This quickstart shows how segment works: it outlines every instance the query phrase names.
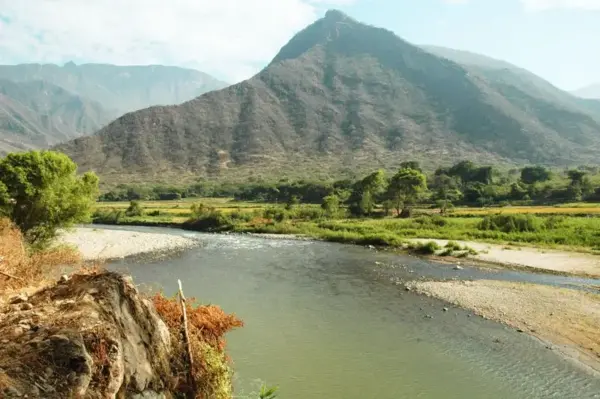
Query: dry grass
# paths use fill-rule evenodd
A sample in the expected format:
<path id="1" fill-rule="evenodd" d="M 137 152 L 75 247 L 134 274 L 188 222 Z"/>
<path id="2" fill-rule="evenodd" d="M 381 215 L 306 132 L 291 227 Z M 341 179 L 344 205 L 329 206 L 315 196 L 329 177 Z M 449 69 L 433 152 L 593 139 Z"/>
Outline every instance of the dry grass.
<path id="1" fill-rule="evenodd" d="M 232 371 L 225 353 L 225 342 L 224 335 L 230 330 L 243 326 L 243 322 L 234 315 L 225 313 L 220 307 L 212 305 L 204 306 L 194 306 L 194 298 L 189 298 L 186 306 L 194 365 L 193 373 L 198 385 L 198 392 L 195 398 L 202 399 L 212 398 L 219 399 L 228 399 L 232 397 L 231 384 Z M 186 378 L 188 368 L 186 352 L 181 333 L 182 319 L 181 307 L 176 298 L 167 298 L 160 294 L 156 294 L 151 298 L 156 309 L 169 328 L 173 347 L 171 368 L 176 381 L 176 391 L 182 393 L 189 392 L 190 388 Z"/>
<path id="2" fill-rule="evenodd" d="M 42 282 L 49 271 L 58 266 L 78 264 L 81 260 L 80 256 L 76 250 L 66 247 L 59 247 L 31 253 L 25 245 L 21 232 L 7 219 L 0 219 L 0 291 L 38 285 Z"/>

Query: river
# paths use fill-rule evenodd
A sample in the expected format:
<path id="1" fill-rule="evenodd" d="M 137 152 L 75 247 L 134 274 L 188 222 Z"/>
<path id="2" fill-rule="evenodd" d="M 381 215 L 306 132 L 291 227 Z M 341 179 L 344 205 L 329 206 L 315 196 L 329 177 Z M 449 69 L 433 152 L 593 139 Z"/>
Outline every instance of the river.
<path id="1" fill-rule="evenodd" d="M 279 386 L 282 399 L 330 398 L 360 399 L 433 398 L 455 399 L 474 398 L 572 399 L 600 398 L 600 380 L 552 351 L 535 339 L 442 302 L 405 291 L 397 285 L 397 281 L 424 277 L 447 278 L 495 278 L 532 281 L 534 275 L 513 272 L 499 273 L 467 268 L 457 271 L 450 265 L 443 265 L 408 256 L 377 252 L 362 247 L 319 242 L 267 239 L 244 236 L 211 235 L 164 229 L 129 228 L 141 231 L 164 231 L 196 237 L 202 242 L 199 247 L 162 259 L 131 258 L 112 262 L 109 267 L 130 272 L 143 289 L 163 289 L 169 296 L 176 292 L 177 279 L 181 279 L 187 296 L 198 298 L 201 302 L 218 304 L 227 312 L 236 313 L 245 323 L 245 327 L 228 334 L 228 350 L 234 362 L 236 397 L 252 397 L 262 382 Z M 568 286 L 582 281 L 563 277 L 545 276 L 544 283 Z"/>

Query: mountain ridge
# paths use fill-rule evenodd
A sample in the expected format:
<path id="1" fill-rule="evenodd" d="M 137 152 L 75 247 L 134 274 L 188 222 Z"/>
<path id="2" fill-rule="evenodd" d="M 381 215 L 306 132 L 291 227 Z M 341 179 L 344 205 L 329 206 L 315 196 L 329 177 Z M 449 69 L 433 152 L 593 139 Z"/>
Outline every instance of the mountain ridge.
<path id="1" fill-rule="evenodd" d="M 220 175 L 242 170 L 249 174 L 292 173 L 294 168 L 290 163 L 304 162 L 303 168 L 334 174 L 376 167 L 392 168 L 403 160 L 418 157 L 439 163 L 448 163 L 466 157 L 489 162 L 567 164 L 575 161 L 594 159 L 594 153 L 599 147 L 600 118 L 574 100 L 564 100 L 562 93 L 553 101 L 543 100 L 537 92 L 524 92 L 512 83 L 437 55 L 407 42 L 388 30 L 363 24 L 338 11 L 330 12 L 294 36 L 262 71 L 248 80 L 221 90 L 208 93 L 177 106 L 152 108 L 132 113 L 118 119 L 90 138 L 78 139 L 58 147 L 73 157 L 85 170 L 93 169 L 112 178 L 137 176 L 152 180 L 164 175 Z"/>

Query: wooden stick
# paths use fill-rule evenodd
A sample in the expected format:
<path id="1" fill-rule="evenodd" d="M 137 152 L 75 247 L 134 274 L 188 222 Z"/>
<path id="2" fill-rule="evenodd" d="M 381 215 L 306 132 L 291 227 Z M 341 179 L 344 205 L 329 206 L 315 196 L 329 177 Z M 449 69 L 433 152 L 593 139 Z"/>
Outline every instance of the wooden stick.
<path id="1" fill-rule="evenodd" d="M 19 277 L 15 276 L 14 276 L 10 274 L 0 271 L 0 275 L 1 274 L 7 277 L 18 280 L 23 281 L 25 280 Z"/>
<path id="2" fill-rule="evenodd" d="M 183 325 L 182 327 L 183 331 L 184 343 L 186 346 L 189 365 L 188 376 L 188 382 L 192 390 L 188 393 L 188 398 L 193 399 L 196 397 L 197 387 L 193 371 L 193 357 L 191 348 L 191 344 L 189 336 L 188 324 L 186 306 L 186 300 L 183 292 L 181 280 L 178 279 L 179 293 L 182 311 L 182 321 Z"/>

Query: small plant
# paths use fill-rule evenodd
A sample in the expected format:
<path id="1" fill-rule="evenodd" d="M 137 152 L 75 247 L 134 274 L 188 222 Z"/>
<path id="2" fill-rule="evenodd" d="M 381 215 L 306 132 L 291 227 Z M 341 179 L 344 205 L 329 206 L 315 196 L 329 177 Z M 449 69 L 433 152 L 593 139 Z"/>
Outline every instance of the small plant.
<path id="1" fill-rule="evenodd" d="M 409 244 L 408 248 L 411 252 L 423 255 L 433 255 L 442 248 L 434 241 L 427 242 L 423 242 L 413 243 Z"/>
<path id="2" fill-rule="evenodd" d="M 259 395 L 259 399 L 274 399 L 278 397 L 277 393 L 278 387 L 268 387 L 264 384 L 261 388 Z"/>

